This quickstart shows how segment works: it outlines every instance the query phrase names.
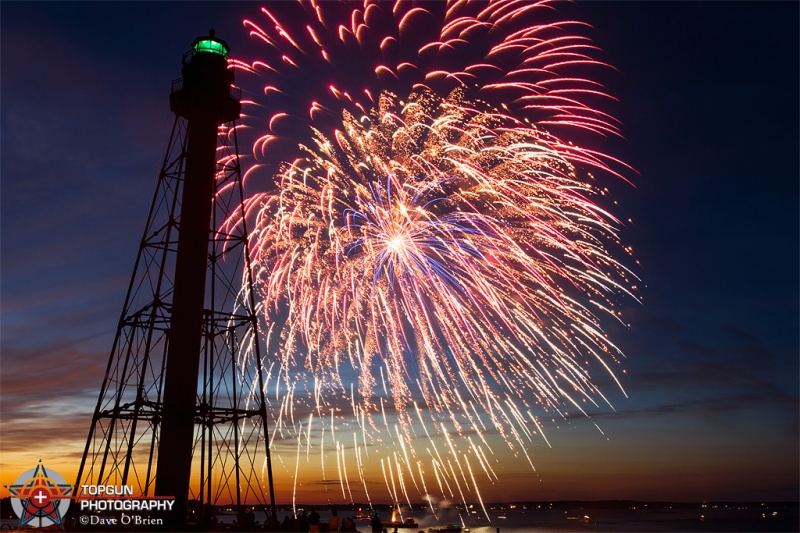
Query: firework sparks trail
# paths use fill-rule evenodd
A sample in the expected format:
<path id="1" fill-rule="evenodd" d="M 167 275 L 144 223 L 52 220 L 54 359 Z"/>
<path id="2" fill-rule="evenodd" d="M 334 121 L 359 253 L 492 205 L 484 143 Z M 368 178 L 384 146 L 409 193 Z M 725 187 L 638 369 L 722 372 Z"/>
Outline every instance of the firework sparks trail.
<path id="1" fill-rule="evenodd" d="M 534 466 L 528 450 L 538 436 L 549 447 L 536 411 L 568 416 L 568 409 L 610 403 L 593 382 L 594 369 L 621 385 L 611 370 L 623 354 L 605 335 L 602 324 L 610 318 L 622 321 L 616 308 L 620 298 L 635 298 L 635 277 L 614 254 L 630 252 L 618 240 L 619 221 L 598 202 L 605 193 L 591 172 L 622 178 L 624 164 L 604 154 L 569 142 L 566 133 L 585 130 L 603 135 L 619 133 L 614 119 L 595 106 L 610 96 L 585 74 L 603 66 L 579 22 L 560 20 L 552 3 L 506 0 L 484 2 L 362 2 L 272 3 L 263 8 L 259 19 L 243 23 L 257 43 L 259 61 L 235 61 L 235 67 L 270 81 L 261 94 L 247 101 L 242 133 L 260 132 L 254 143 L 255 160 L 245 175 L 250 191 L 258 180 L 268 183 L 246 201 L 257 290 L 268 333 L 268 391 L 280 407 L 271 438 L 297 439 L 295 478 L 301 469 L 300 440 L 305 436 L 305 463 L 311 462 L 312 435 L 331 436 L 344 498 L 347 490 L 345 446 L 338 434 L 354 434 L 354 457 L 364 488 L 379 477 L 366 474 L 361 456 L 379 458 L 387 495 L 396 498 L 411 487 L 428 492 L 423 470 L 431 472 L 445 499 L 456 493 L 481 498 L 471 464 L 477 461 L 490 484 L 496 480 L 492 434 Z"/>

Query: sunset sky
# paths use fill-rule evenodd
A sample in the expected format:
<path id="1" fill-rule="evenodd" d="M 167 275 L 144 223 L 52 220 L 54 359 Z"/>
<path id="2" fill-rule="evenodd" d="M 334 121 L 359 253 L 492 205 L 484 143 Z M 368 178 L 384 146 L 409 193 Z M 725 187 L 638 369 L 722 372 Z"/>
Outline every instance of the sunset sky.
<path id="1" fill-rule="evenodd" d="M 603 387 L 615 409 L 603 407 L 546 429 L 551 448 L 539 442 L 530 449 L 536 473 L 509 455 L 496 465 L 501 482 L 486 488 L 489 501 L 582 499 L 699 500 L 797 500 L 800 489 L 799 365 L 798 104 L 798 4 L 794 2 L 579 2 L 564 9 L 594 26 L 591 36 L 617 71 L 604 80 L 620 101 L 612 110 L 622 121 L 625 138 L 602 146 L 638 170 L 629 177 L 636 187 L 615 185 L 616 213 L 632 221 L 621 232 L 640 264 L 642 305 L 630 301 L 624 312 L 631 329 L 609 327 L 609 334 L 626 355 L 620 374 L 627 397 L 612 386 Z M 172 120 L 168 98 L 172 79 L 180 77 L 181 57 L 195 37 L 212 28 L 231 45 L 232 55 L 252 62 L 260 51 L 241 24 L 243 18 L 260 18 L 259 3 L 171 2 L 1 2 L 0 27 L 2 42 L 0 179 L 0 484 L 6 485 L 41 460 L 71 481 L 77 471 Z M 290 502 L 294 452 L 289 449 L 275 464 L 277 501 Z M 344 503 L 337 488 L 331 492 L 310 476 L 298 490 L 298 501 Z M 383 484 L 379 465 L 373 465 L 377 487 Z M 246 90 L 253 81 L 239 75 L 237 80 Z"/>

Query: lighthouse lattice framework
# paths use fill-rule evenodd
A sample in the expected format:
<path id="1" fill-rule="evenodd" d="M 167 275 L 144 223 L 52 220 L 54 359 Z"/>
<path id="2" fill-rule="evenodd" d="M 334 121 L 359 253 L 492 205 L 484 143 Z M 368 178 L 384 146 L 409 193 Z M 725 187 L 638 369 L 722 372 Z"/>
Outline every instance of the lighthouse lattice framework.
<path id="1" fill-rule="evenodd" d="M 175 497 L 175 503 L 165 522 L 172 526 L 210 520 L 210 506 L 260 507 L 275 517 L 275 507 L 263 375 L 244 206 L 244 196 L 235 122 L 242 110 L 228 57 L 229 47 L 211 31 L 207 37 L 198 37 L 183 58 L 182 79 L 174 81 L 169 103 L 175 118 L 98 399 L 76 483 L 80 499 L 82 485 L 132 485 L 141 496 Z"/>

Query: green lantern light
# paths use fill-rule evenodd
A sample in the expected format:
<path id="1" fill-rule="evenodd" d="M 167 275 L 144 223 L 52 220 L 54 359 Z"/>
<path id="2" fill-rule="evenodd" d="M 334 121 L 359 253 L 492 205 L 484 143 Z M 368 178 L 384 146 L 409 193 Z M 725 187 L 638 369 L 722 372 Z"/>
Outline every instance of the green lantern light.
<path id="1" fill-rule="evenodd" d="M 214 37 L 214 30 L 211 30 L 208 37 L 199 38 L 194 41 L 193 45 L 193 53 L 213 53 L 227 58 L 229 52 L 229 48 L 225 42 Z"/>

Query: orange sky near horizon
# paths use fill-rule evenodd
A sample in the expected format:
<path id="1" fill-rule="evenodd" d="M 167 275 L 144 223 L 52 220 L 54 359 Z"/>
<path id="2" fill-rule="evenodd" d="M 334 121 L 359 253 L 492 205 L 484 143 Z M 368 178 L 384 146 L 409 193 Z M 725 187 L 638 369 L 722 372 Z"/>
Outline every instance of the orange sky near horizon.
<path id="1" fill-rule="evenodd" d="M 630 499 L 635 500 L 695 501 L 712 500 L 746 501 L 752 492 L 760 492 L 769 501 L 771 490 L 780 499 L 769 480 L 798 466 L 798 457 L 789 453 L 782 457 L 772 457 L 775 471 L 765 471 L 756 446 L 732 442 L 726 448 L 704 447 L 701 434 L 695 440 L 694 454 L 681 453 L 670 446 L 670 429 L 654 430 L 663 432 L 661 446 L 643 446 L 640 440 L 622 436 L 624 424 L 612 421 L 602 425 L 607 436 L 600 434 L 590 421 L 580 419 L 549 432 L 548 437 L 553 447 L 534 445 L 530 452 L 536 471 L 532 470 L 525 459 L 496 447 L 497 461 L 494 466 L 498 480 L 489 480 L 486 476 L 478 480 L 478 489 L 484 502 Z M 383 477 L 377 453 L 365 463 L 364 472 L 369 498 L 365 495 L 362 482 L 351 471 L 349 488 L 337 482 L 336 451 L 326 450 L 326 481 L 323 482 L 318 458 L 320 450 L 313 447 L 308 461 L 304 452 L 299 457 L 299 477 L 296 485 L 291 481 L 298 457 L 295 453 L 273 451 L 273 467 L 276 501 L 279 505 L 308 504 L 392 503 L 391 494 Z M 40 459 L 45 467 L 56 471 L 70 483 L 74 482 L 85 440 L 61 441 L 57 448 L 32 444 L 24 450 L 0 453 L 0 497 L 9 496 L 6 487 L 25 471 L 35 467 Z M 456 493 L 443 495 L 436 487 L 436 480 L 427 472 L 426 485 L 433 496 L 459 502 L 462 498 Z M 408 500 L 412 503 L 422 502 L 424 494 L 412 486 L 408 487 Z M 720 474 L 730 486 L 730 490 L 719 490 Z M 731 461 L 737 462 L 737 469 L 721 473 Z M 468 502 L 479 501 L 474 493 L 466 496 Z M 764 443 L 762 452 L 767 453 L 768 445 Z M 196 491 L 196 474 L 192 481 Z M 736 488 L 747 487 L 747 492 Z"/>

